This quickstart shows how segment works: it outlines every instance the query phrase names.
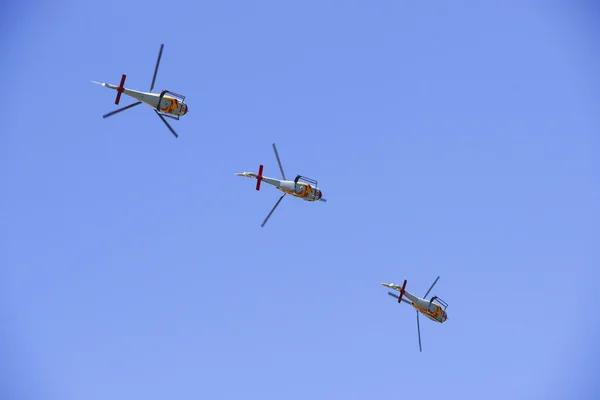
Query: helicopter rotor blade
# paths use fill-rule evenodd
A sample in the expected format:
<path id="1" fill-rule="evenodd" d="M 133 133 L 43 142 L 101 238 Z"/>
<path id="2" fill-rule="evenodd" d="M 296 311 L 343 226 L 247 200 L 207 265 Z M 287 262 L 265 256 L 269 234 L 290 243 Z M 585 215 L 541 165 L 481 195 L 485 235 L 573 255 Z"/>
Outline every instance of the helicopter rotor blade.
<path id="1" fill-rule="evenodd" d="M 268 215 L 265 219 L 261 226 L 262 228 L 266 224 L 268 220 L 271 216 L 281 201 L 286 195 L 285 192 L 279 199 L 272 209 Z"/>
<path id="2" fill-rule="evenodd" d="M 175 131 L 171 126 L 161 114 L 155 111 L 156 113 L 169 129 L 173 135 L 177 138 L 178 138 L 178 134 Z"/>
<path id="3" fill-rule="evenodd" d="M 419 344 L 420 352 L 422 352 L 421 341 L 420 329 L 419 318 L 419 313 L 420 312 L 416 311 L 417 315 L 417 319 L 418 335 Z"/>
<path id="4" fill-rule="evenodd" d="M 277 151 L 275 143 L 273 143 L 273 147 L 277 160 L 283 180 L 287 180 L 286 179 L 282 166 L 282 162 L 281 164 L 280 158 Z"/>
<path id="5" fill-rule="evenodd" d="M 138 105 L 142 103 L 143 102 L 139 101 L 138 102 L 130 104 L 130 105 L 123 107 L 117 110 L 111 112 L 104 115 L 103 116 L 104 119 L 111 116 L 123 111 L 124 111 Z"/>
<path id="6" fill-rule="evenodd" d="M 150 91 L 151 93 L 153 89 L 155 84 L 156 79 L 159 66 L 162 55 L 164 44 L 161 44 L 161 45 L 155 68 L 153 77 L 149 92 Z"/>
<path id="7" fill-rule="evenodd" d="M 427 296 L 437 282 L 439 280 L 440 276 L 438 276 L 429 289 L 425 294 L 423 297 L 425 300 L 427 297 Z"/>

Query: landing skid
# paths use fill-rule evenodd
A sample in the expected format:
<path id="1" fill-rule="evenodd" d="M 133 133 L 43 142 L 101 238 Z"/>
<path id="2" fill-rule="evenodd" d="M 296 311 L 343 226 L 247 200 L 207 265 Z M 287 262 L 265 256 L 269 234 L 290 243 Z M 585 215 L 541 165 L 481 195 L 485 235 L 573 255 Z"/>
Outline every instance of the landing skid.
<path id="1" fill-rule="evenodd" d="M 429 304 L 428 309 L 429 312 L 433 312 L 436 310 L 432 310 L 431 307 L 432 303 L 435 301 L 440 307 L 444 312 L 448 306 L 448 304 L 437 296 L 433 296 L 430 300 Z"/>
<path id="2" fill-rule="evenodd" d="M 295 191 L 297 188 L 298 183 L 300 180 L 307 183 L 311 185 L 313 189 L 318 187 L 318 183 L 316 180 L 303 176 L 299 175 L 298 174 L 294 180 L 295 186 Z"/>

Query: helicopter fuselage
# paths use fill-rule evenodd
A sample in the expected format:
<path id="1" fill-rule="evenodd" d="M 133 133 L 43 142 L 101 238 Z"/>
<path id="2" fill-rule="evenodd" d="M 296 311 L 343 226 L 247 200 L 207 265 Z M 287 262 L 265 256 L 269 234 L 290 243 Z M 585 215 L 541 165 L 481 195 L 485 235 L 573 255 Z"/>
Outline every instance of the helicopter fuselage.
<path id="1" fill-rule="evenodd" d="M 406 291 L 404 291 L 404 296 L 408 298 L 411 302 L 411 305 L 419 312 L 424 315 L 428 318 L 436 322 L 442 323 L 446 321 L 447 317 L 447 313 L 442 307 L 441 305 L 436 303 L 433 298 L 430 300 L 423 299 L 419 297 L 413 295 Z"/>
<path id="2" fill-rule="evenodd" d="M 256 179 L 256 190 L 260 192 L 261 183 L 264 182 L 275 187 L 283 193 L 277 201 L 261 225 L 263 228 L 284 197 L 289 194 L 294 197 L 311 202 L 326 202 L 326 199 L 322 197 L 323 193 L 318 187 L 318 183 L 316 180 L 297 174 L 293 181 L 287 180 L 277 150 L 276 146 L 273 142 L 273 148 L 283 180 L 263 176 L 264 164 L 259 164 L 258 174 L 251 172 L 236 173 L 235 175 L 249 178 Z"/>
<path id="3" fill-rule="evenodd" d="M 281 191 L 289 195 L 300 198 L 304 200 L 313 202 L 318 201 L 322 198 L 322 193 L 320 189 L 313 187 L 308 183 L 300 181 L 296 182 L 295 181 L 281 180 L 270 178 L 264 178 L 263 176 L 263 181 L 267 183 L 271 184 Z M 268 182 L 266 179 L 276 181 L 272 183 Z"/>
<path id="4" fill-rule="evenodd" d="M 407 280 L 405 279 L 401 286 L 394 283 L 386 283 L 382 282 L 381 285 L 400 292 L 399 296 L 392 292 L 388 292 L 389 295 L 397 299 L 398 304 L 403 302 L 411 305 L 416 311 L 417 333 L 418 331 L 419 347 L 420 351 L 422 351 L 419 318 L 419 314 L 423 315 L 434 322 L 443 323 L 447 320 L 448 316 L 446 312 L 448 304 L 436 295 L 427 300 L 428 295 L 436 284 L 440 277 L 438 276 L 422 298 L 414 295 L 406 291 Z"/>
<path id="5" fill-rule="evenodd" d="M 145 92 L 124 88 L 123 87 L 122 93 L 136 99 L 161 112 L 179 117 L 186 115 L 188 111 L 188 107 L 185 102 L 172 96 L 166 95 L 167 94 L 162 95 L 158 93 Z M 118 86 L 106 83 L 93 82 L 110 89 L 119 90 Z"/>
<path id="6" fill-rule="evenodd" d="M 318 201 L 322 199 L 322 191 L 316 187 L 314 187 L 308 183 L 300 181 L 281 180 L 279 179 L 267 177 L 262 177 L 261 180 L 265 183 L 274 186 L 279 190 L 287 194 L 307 201 L 314 202 Z M 251 178 L 257 178 L 257 174 L 250 172 L 246 172 L 237 175 L 244 176 Z"/>

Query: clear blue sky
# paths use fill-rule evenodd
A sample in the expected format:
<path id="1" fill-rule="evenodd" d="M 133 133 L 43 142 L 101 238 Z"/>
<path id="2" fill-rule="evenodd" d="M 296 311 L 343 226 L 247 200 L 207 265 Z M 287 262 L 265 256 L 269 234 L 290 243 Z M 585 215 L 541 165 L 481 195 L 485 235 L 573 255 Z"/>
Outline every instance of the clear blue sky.
<path id="1" fill-rule="evenodd" d="M 124 399 L 410 399 L 428 397 L 452 399 L 590 399 L 600 392 L 594 370 L 600 368 L 598 297 L 600 72 L 599 11 L 588 3 L 486 2 L 453 5 L 402 1 L 136 1 L 7 3 L 0 19 L 4 113 L 0 138 L 1 198 L 0 387 L 2 399 L 111 400 Z M 89 81 L 118 82 L 124 72 L 130 88 L 148 89 L 160 43 L 166 44 L 155 90 L 167 89 L 187 95 L 190 112 L 174 125 L 181 137 L 175 140 L 149 108 L 143 106 L 103 121 L 101 115 L 114 109 L 114 93 Z M 270 186 L 256 193 L 253 181 L 233 175 L 265 165 L 264 175 L 279 177 L 272 142 L 276 142 L 288 177 L 300 174 L 317 179 L 328 202 L 314 204 L 287 197 L 263 230 L 259 225 L 280 195 Z M 432 293 L 448 302 L 449 321 L 442 325 L 421 318 L 423 352 L 419 354 L 414 310 L 394 302 L 379 283 L 408 279 L 408 290 L 422 296 L 436 276 L 442 276 Z"/>

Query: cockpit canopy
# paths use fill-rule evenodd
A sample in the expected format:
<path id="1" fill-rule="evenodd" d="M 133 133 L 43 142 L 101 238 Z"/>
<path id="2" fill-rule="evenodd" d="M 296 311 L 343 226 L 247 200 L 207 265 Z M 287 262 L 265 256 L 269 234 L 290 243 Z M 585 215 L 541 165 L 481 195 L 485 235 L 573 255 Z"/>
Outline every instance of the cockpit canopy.
<path id="1" fill-rule="evenodd" d="M 320 200 L 322 197 L 322 193 L 320 189 L 313 188 L 313 196 L 316 200 Z"/>
<path id="2" fill-rule="evenodd" d="M 182 116 L 187 114 L 188 110 L 188 108 L 187 104 L 183 103 L 181 105 L 181 114 Z"/>

